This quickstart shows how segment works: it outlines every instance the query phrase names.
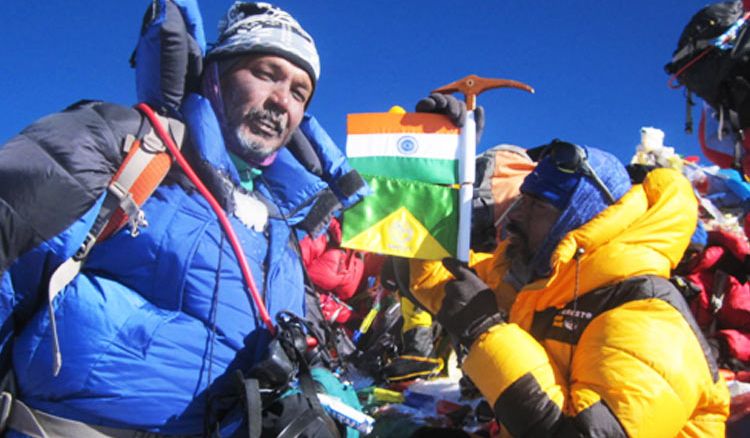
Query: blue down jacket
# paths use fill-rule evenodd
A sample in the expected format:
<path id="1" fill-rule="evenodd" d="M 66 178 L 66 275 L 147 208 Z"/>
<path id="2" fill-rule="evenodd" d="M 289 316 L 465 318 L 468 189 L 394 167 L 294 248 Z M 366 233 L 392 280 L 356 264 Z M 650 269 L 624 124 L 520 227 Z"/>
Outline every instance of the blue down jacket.
<path id="1" fill-rule="evenodd" d="M 135 109 L 98 102 L 82 102 L 38 121 L 0 147 L 0 371 L 14 370 L 18 398 L 33 408 L 62 417 L 110 427 L 145 430 L 167 434 L 202 434 L 208 399 L 224 395 L 234 370 L 247 370 L 264 354 L 270 337 L 249 297 L 236 259 L 212 209 L 176 165 L 143 207 L 149 225 L 133 238 L 127 228 L 94 246 L 81 272 L 53 301 L 63 365 L 58 376 L 53 375 L 52 333 L 46 299 L 49 277 L 56 267 L 76 252 L 99 212 L 108 182 L 122 163 L 124 138 L 139 132 L 144 118 Z M 136 79 L 139 99 L 186 122 L 188 134 L 182 152 L 229 216 L 271 316 L 282 310 L 305 313 L 302 267 L 292 234 L 298 232 L 316 233 L 324 229 L 332 213 L 361 199 L 367 188 L 316 120 L 307 114 L 289 144 L 255 182 L 255 190 L 249 194 L 240 187 L 238 173 L 226 153 L 216 117 L 204 97 L 186 92 L 198 77 L 205 42 L 195 0 L 159 1 L 144 25 L 136 54 Z M 263 231 L 251 230 L 233 215 L 238 198 L 263 202 L 271 215 Z"/>
<path id="2" fill-rule="evenodd" d="M 50 414 L 94 424 L 172 434 L 201 434 L 207 398 L 223 394 L 222 377 L 239 368 L 246 370 L 264 354 L 269 337 L 246 290 L 236 257 L 208 204 L 176 167 L 143 207 L 149 225 L 133 238 L 127 228 L 94 246 L 80 274 L 55 298 L 54 305 L 63 364 L 58 376 L 52 375 L 52 336 L 45 298 L 50 272 L 79 247 L 99 209 L 105 185 L 122 160 L 120 146 L 125 134 L 137 131 L 142 119 L 135 110 L 102 103 L 83 103 L 35 123 L 0 148 L 0 322 L 4 357 L 12 351 L 12 368 L 18 381 L 18 397 L 30 406 Z M 255 192 L 243 194 L 263 202 L 269 209 L 270 217 L 263 232 L 252 231 L 233 215 L 235 191 L 240 191 L 236 172 L 225 151 L 210 104 L 194 93 L 182 105 L 190 133 L 182 151 L 229 215 L 271 316 L 282 310 L 304 314 L 303 275 L 298 251 L 290 238 L 295 226 L 305 225 L 311 233 L 321 228 L 334 209 L 356 202 L 366 188 L 359 183 L 340 152 L 314 119 L 307 115 L 292 147 L 285 149 L 257 181 Z M 317 161 L 303 164 L 292 151 L 310 150 Z"/>

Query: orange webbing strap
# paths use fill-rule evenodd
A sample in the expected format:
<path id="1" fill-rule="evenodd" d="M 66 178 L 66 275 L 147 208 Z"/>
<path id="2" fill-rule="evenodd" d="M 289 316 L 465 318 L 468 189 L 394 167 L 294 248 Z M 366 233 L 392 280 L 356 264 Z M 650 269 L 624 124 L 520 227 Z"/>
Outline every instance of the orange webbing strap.
<path id="1" fill-rule="evenodd" d="M 153 193 L 167 174 L 172 164 L 172 158 L 160 138 L 155 134 L 152 129 L 141 139 L 136 139 L 118 171 L 114 176 L 108 189 L 113 195 L 121 201 L 119 205 L 97 239 L 105 239 L 118 230 L 128 221 L 131 225 L 131 234 L 135 236 L 138 232 L 138 226 L 147 224 L 140 207 Z M 176 143 L 181 146 L 185 125 L 169 123 L 170 128 L 177 126 L 181 127 L 180 137 Z M 170 129 L 171 133 L 175 137 L 175 129 Z M 167 125 L 163 119 L 163 125 Z"/>
<path id="2" fill-rule="evenodd" d="M 79 250 L 55 269 L 50 278 L 48 288 L 48 308 L 53 346 L 53 372 L 55 376 L 60 372 L 62 357 L 60 350 L 53 303 L 54 298 L 77 276 L 90 250 L 97 241 L 108 237 L 119 229 L 126 223 L 130 223 L 130 233 L 133 237 L 137 236 L 139 227 L 147 225 L 141 206 L 153 193 L 168 173 L 172 162 L 172 158 L 166 146 L 154 129 L 153 125 L 149 125 L 145 134 L 140 139 L 127 135 L 123 147 L 127 155 L 108 186 L 106 195 L 96 219 Z M 184 139 L 185 127 L 180 121 L 156 115 L 156 122 L 160 123 L 162 128 L 167 126 L 177 148 L 181 147 Z"/>

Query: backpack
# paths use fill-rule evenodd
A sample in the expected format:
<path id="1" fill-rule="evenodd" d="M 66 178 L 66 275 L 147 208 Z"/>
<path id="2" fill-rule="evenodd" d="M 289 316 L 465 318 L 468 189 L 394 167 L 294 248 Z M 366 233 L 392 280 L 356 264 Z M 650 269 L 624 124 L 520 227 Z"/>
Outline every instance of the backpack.
<path id="1" fill-rule="evenodd" d="M 471 249 L 480 252 L 493 252 L 498 242 L 498 234 L 500 223 L 518 195 L 520 186 L 526 176 L 537 166 L 529 157 L 524 149 L 513 145 L 501 144 L 489 149 L 477 156 L 475 165 L 476 173 L 472 202 Z"/>
<path id="2" fill-rule="evenodd" d="M 331 370 L 346 371 L 342 366 L 334 366 L 334 361 L 341 365 L 340 358 L 334 358 L 314 322 L 288 312 L 280 312 L 276 318 L 277 330 L 262 360 L 258 362 L 246 373 L 239 369 L 218 379 L 231 380 L 229 387 L 208 395 L 205 436 L 223 436 L 256 438 L 269 436 L 289 438 L 298 437 L 323 438 L 336 437 L 357 438 L 360 432 L 367 433 L 372 430 L 374 420 L 362 412 L 362 406 L 352 385 Z M 238 406 L 242 417 L 238 428 L 234 421 Z M 310 338 L 316 339 L 316 347 L 310 347 Z"/>
<path id="3" fill-rule="evenodd" d="M 680 85 L 684 85 L 690 93 L 695 93 L 715 109 L 724 108 L 737 111 L 750 90 L 749 76 L 750 62 L 750 35 L 745 27 L 739 22 L 745 14 L 742 1 L 738 0 L 709 5 L 698 11 L 686 26 L 681 35 L 671 61 L 664 68 Z M 718 41 L 719 37 L 725 37 L 731 35 L 735 35 L 733 39 Z"/>
<path id="4" fill-rule="evenodd" d="M 47 299 L 48 310 L 53 338 L 53 374 L 58 374 L 62 364 L 62 356 L 60 352 L 53 302 L 55 297 L 78 275 L 91 249 L 97 242 L 110 236 L 128 224 L 133 237 L 138 235 L 140 227 L 148 224 L 141 208 L 167 175 L 172 163 L 172 157 L 167 150 L 166 139 L 157 133 L 166 130 L 178 149 L 182 146 L 185 132 L 185 125 L 175 119 L 155 115 L 150 119 L 144 115 L 143 121 L 136 135 L 127 135 L 123 147 L 125 157 L 110 181 L 100 210 L 93 224 L 81 246 L 74 255 L 64 261 L 55 269 L 49 279 Z"/>

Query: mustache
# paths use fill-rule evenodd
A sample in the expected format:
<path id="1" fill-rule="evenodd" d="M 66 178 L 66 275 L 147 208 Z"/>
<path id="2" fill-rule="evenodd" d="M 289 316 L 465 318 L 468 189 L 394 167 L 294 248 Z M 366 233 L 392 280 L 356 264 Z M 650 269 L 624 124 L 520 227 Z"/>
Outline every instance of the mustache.
<path id="1" fill-rule="evenodd" d="M 268 109 L 259 109 L 253 108 L 243 118 L 246 123 L 260 122 L 271 126 L 271 127 L 277 134 L 281 134 L 284 130 L 285 118 L 284 114 Z"/>

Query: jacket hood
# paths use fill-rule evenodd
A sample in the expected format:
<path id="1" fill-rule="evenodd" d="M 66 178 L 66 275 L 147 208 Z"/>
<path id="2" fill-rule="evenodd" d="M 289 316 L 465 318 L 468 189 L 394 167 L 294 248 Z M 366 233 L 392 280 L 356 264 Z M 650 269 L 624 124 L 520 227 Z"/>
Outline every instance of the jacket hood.
<path id="1" fill-rule="evenodd" d="M 519 276 L 530 276 L 530 278 L 516 278 L 518 273 L 509 276 L 509 281 L 516 283 L 519 289 L 530 280 L 549 276 L 551 256 L 561 240 L 566 234 L 581 227 L 610 206 L 610 201 L 592 176 L 585 175 L 581 172 L 569 173 L 559 171 L 550 156 L 542 159 L 534 170 L 525 178 L 520 192 L 531 194 L 546 200 L 562 211 L 530 263 L 530 271 Z M 584 146 L 576 146 L 585 152 L 589 166 L 611 194 L 615 200 L 621 199 L 631 188 L 630 179 L 624 167 L 616 157 L 602 150 Z"/>
<path id="2" fill-rule="evenodd" d="M 518 296 L 511 313 L 511 320 L 521 319 L 530 323 L 531 319 L 516 313 L 527 313 L 555 306 L 560 306 L 589 291 L 638 275 L 655 275 L 668 278 L 671 270 L 677 265 L 689 243 L 697 220 L 697 201 L 688 180 L 673 169 L 657 169 L 650 172 L 642 184 L 633 186 L 620 200 L 562 238 L 552 254 L 552 272 L 550 276 L 527 285 Z"/>

